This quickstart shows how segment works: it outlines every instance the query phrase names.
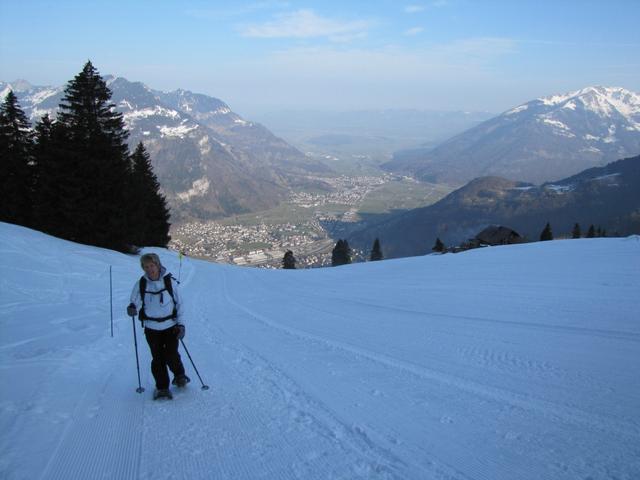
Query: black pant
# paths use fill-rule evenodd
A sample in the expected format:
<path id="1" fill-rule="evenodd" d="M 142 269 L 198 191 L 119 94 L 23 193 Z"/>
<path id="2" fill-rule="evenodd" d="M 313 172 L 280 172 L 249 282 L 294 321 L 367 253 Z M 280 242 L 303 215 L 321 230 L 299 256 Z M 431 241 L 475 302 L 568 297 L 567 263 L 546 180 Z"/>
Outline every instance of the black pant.
<path id="1" fill-rule="evenodd" d="M 167 365 L 174 375 L 174 377 L 184 375 L 185 370 L 178 352 L 178 346 L 179 342 L 173 328 L 159 331 L 145 328 L 144 332 L 152 354 L 151 370 L 154 377 L 157 389 L 169 389 L 169 378 Z"/>

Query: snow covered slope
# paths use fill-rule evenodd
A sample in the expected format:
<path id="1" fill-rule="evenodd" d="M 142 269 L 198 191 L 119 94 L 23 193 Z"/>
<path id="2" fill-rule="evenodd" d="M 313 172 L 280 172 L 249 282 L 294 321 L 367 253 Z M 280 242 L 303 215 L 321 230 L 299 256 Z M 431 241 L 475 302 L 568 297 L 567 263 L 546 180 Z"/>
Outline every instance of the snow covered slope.
<path id="1" fill-rule="evenodd" d="M 454 255 L 418 257 L 317 270 L 267 271 L 216 265 L 184 258 L 181 268 L 176 253 L 158 250 L 169 269 L 180 276 L 188 320 L 186 344 L 209 390 L 203 391 L 185 353 L 182 357 L 193 382 L 172 401 L 152 402 L 148 349 L 139 328 L 137 334 L 145 392 L 138 395 L 131 319 L 123 314 L 130 290 L 139 273 L 138 258 L 67 242 L 12 225 L 0 224 L 1 285 L 0 318 L 0 479 L 158 479 L 516 479 L 640 479 L 640 295 L 640 238 L 567 240 L 482 249 Z M 113 266 L 114 338 L 110 337 L 109 266 Z"/>

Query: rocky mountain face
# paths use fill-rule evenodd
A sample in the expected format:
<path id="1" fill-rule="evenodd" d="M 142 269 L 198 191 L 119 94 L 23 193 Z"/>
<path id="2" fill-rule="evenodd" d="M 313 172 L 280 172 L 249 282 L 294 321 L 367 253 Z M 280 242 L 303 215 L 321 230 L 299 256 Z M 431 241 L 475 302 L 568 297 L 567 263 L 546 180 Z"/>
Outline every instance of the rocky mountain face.
<path id="1" fill-rule="evenodd" d="M 202 220 L 272 207 L 285 198 L 291 185 L 304 183 L 307 172 L 317 172 L 326 168 L 312 162 L 302 153 L 258 124 L 244 120 L 221 101 L 215 98 L 182 90 L 167 93 L 153 90 L 140 82 L 131 82 L 123 78 L 104 77 L 112 93 L 112 101 L 123 117 L 130 134 L 129 143 L 132 151 L 141 140 L 150 154 L 156 173 L 172 209 L 172 222 L 190 219 Z M 64 87 L 35 87 L 23 81 L 8 84 L 0 82 L 0 95 L 4 96 L 12 88 L 33 124 L 47 112 L 53 119 L 62 100 Z"/>
<path id="2" fill-rule="evenodd" d="M 370 249 L 375 238 L 379 238 L 386 258 L 420 255 L 430 253 L 437 237 L 449 246 L 456 245 L 474 236 L 489 225 L 495 224 L 507 226 L 531 240 L 537 240 L 546 223 L 550 221 L 553 232 L 557 235 L 570 233 L 574 224 L 579 222 L 584 233 L 591 224 L 602 227 L 610 234 L 626 235 L 640 232 L 640 155 L 611 163 L 603 167 L 595 167 L 559 181 L 539 186 L 498 177 L 484 177 L 475 179 L 433 205 L 394 216 L 373 226 L 360 231 L 349 237 L 350 244 L 365 249 Z"/>
<path id="3" fill-rule="evenodd" d="M 538 184 L 571 175 L 586 169 L 640 153 L 640 94 L 621 88 L 589 87 L 574 92 L 537 99 L 512 109 L 454 137 L 431 150 L 419 149 L 395 153 L 393 160 L 384 165 L 387 170 L 411 174 L 422 180 L 460 185 L 478 177 L 496 176 Z"/>

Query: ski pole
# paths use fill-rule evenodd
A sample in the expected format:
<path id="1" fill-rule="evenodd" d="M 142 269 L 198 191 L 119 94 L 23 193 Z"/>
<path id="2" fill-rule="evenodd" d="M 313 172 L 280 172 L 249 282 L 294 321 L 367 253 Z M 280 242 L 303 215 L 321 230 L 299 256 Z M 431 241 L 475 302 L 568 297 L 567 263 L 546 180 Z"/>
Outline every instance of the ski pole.
<path id="1" fill-rule="evenodd" d="M 137 343 L 137 336 L 135 326 L 135 316 L 133 315 L 131 316 L 132 320 L 133 330 L 134 342 L 136 357 L 137 372 L 138 380 L 138 387 L 136 390 L 137 393 L 141 393 L 145 391 L 145 389 L 141 386 L 140 373 L 139 361 Z"/>
<path id="2" fill-rule="evenodd" d="M 199 373 L 185 344 L 183 340 L 181 338 L 181 343 L 190 360 L 193 367 L 202 385 L 201 389 L 204 390 L 208 390 L 209 386 L 204 384 L 204 383 Z"/>
<path id="3" fill-rule="evenodd" d="M 113 338 L 113 298 L 112 277 L 112 267 L 110 264 L 110 317 L 111 323 L 110 321 L 111 329 L 111 338 Z"/>

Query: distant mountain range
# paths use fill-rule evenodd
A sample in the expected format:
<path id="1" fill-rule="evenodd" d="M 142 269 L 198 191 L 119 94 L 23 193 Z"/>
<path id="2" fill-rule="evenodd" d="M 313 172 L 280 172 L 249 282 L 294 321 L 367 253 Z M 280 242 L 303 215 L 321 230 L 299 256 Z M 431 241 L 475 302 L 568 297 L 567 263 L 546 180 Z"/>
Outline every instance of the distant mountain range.
<path id="1" fill-rule="evenodd" d="M 617 159 L 640 154 L 640 94 L 621 88 L 589 87 L 578 91 L 536 99 L 512 109 L 458 135 L 431 149 L 424 148 L 397 152 L 392 160 L 383 166 L 386 170 L 414 175 L 420 179 L 432 182 L 461 185 L 477 177 L 496 176 L 538 184 L 571 175 L 591 167 L 600 166 Z"/>
<path id="2" fill-rule="evenodd" d="M 182 90 L 167 93 L 154 90 L 139 82 L 131 82 L 123 78 L 107 76 L 106 81 L 113 94 L 112 101 L 123 116 L 130 134 L 129 143 L 132 148 L 142 140 L 150 154 L 157 175 L 172 209 L 172 222 L 190 219 L 202 220 L 272 207 L 285 198 L 291 186 L 305 183 L 308 172 L 326 171 L 327 167 L 309 160 L 304 154 L 273 134 L 262 125 L 244 120 L 219 99 Z M 53 118 L 62 99 L 64 87 L 36 87 L 25 81 L 9 83 L 0 82 L 0 94 L 3 98 L 11 88 L 18 98 L 22 108 L 34 123 L 47 113 Z"/>
<path id="3" fill-rule="evenodd" d="M 498 177 L 483 177 L 475 179 L 431 206 L 413 210 L 394 216 L 349 236 L 349 244 L 369 251 L 375 238 L 380 239 L 385 257 L 390 258 L 429 254 L 438 236 L 447 246 L 456 245 L 474 236 L 487 226 L 497 224 L 509 227 L 531 240 L 537 240 L 547 221 L 556 235 L 570 233 L 574 224 L 579 223 L 585 233 L 590 224 L 602 227 L 610 234 L 626 235 L 640 232 L 640 155 L 611 163 L 603 167 L 592 168 L 563 180 L 539 186 Z"/>

